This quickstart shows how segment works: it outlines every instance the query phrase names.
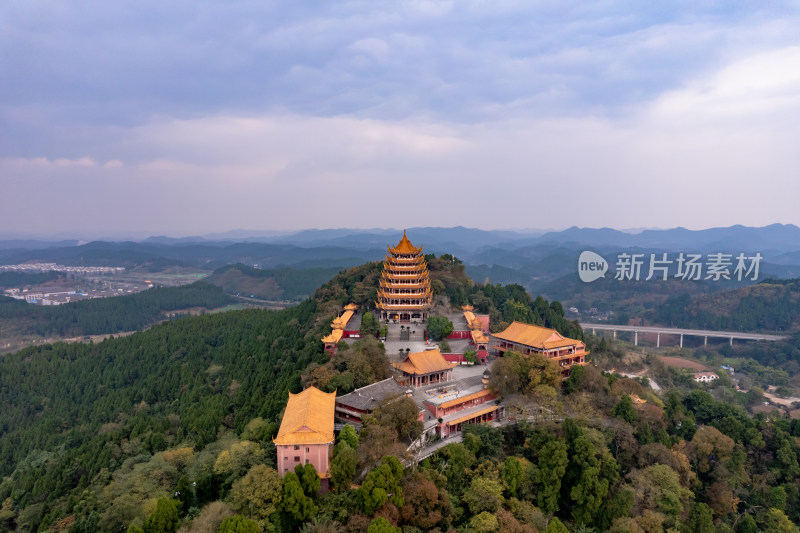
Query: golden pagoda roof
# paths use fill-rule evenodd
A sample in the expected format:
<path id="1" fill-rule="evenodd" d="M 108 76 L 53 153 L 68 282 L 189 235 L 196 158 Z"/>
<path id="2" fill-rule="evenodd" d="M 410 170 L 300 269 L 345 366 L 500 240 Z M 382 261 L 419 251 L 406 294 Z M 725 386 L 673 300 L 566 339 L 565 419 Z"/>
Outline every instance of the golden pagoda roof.
<path id="1" fill-rule="evenodd" d="M 397 363 L 392 363 L 394 367 L 407 374 L 422 375 L 451 369 L 459 364 L 457 363 L 451 363 L 444 359 L 438 348 L 437 349 L 408 354 L 404 360 Z"/>
<path id="2" fill-rule="evenodd" d="M 344 306 L 344 310 L 349 311 L 355 311 L 358 309 L 358 305 L 353 303 L 350 303 Z"/>
<path id="3" fill-rule="evenodd" d="M 286 408 L 277 437 L 273 441 L 278 445 L 311 444 L 326 444 L 334 441 L 334 430 L 335 392 L 326 393 L 314 387 L 310 387 L 298 394 L 290 393 Z"/>
<path id="4" fill-rule="evenodd" d="M 578 340 L 566 338 L 553 329 L 543 327 L 514 321 L 503 332 L 492 334 L 494 338 L 518 344 L 541 349 L 547 349 L 575 345 L 583 342 Z"/>
<path id="5" fill-rule="evenodd" d="M 404 230 L 403 236 L 399 243 L 394 247 L 388 247 L 389 252 L 393 254 L 411 255 L 420 253 L 423 247 L 414 247 L 412 243 L 408 239 L 406 235 L 406 230 Z"/>
<path id="6" fill-rule="evenodd" d="M 334 344 L 338 343 L 341 339 L 343 335 L 343 329 L 333 329 L 332 333 L 322 338 L 322 342 L 326 344 Z"/>
<path id="7" fill-rule="evenodd" d="M 473 311 L 474 309 L 475 308 L 471 305 L 464 305 L 463 307 L 462 305 L 462 310 L 465 311 Z"/>
<path id="8" fill-rule="evenodd" d="M 346 310 L 341 316 L 337 316 L 332 322 L 332 329 L 344 329 L 347 325 L 352 317 L 354 313 L 352 310 Z"/>

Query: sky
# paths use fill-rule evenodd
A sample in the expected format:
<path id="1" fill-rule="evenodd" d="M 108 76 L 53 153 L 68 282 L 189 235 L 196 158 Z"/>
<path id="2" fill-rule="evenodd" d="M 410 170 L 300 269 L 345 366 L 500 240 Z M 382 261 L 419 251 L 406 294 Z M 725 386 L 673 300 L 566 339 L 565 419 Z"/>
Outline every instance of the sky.
<path id="1" fill-rule="evenodd" d="M 302 2 L 173 0 L 43 2 L 36 0 L 3 0 L 0 15 L 0 234 L 21 236 L 150 234 L 180 236 L 238 229 L 267 230 L 352 227 L 468 226 L 481 228 L 688 227 L 800 223 L 800 6 L 797 2 L 483 1 Z"/>

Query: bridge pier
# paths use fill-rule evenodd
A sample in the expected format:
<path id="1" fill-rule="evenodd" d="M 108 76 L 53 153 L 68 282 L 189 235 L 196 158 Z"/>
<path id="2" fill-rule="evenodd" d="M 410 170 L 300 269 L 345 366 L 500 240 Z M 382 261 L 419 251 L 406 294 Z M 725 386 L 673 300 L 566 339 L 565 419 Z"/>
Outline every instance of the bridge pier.
<path id="1" fill-rule="evenodd" d="M 596 328 L 592 328 L 592 334 L 596 336 Z"/>
<path id="2" fill-rule="evenodd" d="M 660 332 L 658 332 L 657 335 L 657 348 L 660 347 Z"/>
<path id="3" fill-rule="evenodd" d="M 613 330 L 613 338 L 616 339 L 617 335 L 617 331 L 615 330 Z"/>
<path id="4" fill-rule="evenodd" d="M 704 347 L 707 347 L 708 341 L 708 336 L 705 336 L 704 339 Z"/>
<path id="5" fill-rule="evenodd" d="M 680 336 L 680 348 L 683 348 L 683 342 L 684 336 L 682 333 Z"/>
<path id="6" fill-rule="evenodd" d="M 730 336 L 729 341 L 730 346 L 733 346 L 733 337 L 731 337 Z"/>
<path id="7" fill-rule="evenodd" d="M 634 331 L 634 345 L 637 346 L 638 346 L 638 331 Z"/>

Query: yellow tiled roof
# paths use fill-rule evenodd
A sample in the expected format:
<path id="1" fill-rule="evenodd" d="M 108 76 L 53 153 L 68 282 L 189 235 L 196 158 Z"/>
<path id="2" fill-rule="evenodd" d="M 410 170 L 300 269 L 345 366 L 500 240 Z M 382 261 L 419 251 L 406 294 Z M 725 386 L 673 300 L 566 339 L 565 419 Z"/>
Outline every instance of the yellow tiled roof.
<path id="1" fill-rule="evenodd" d="M 462 397 L 447 401 L 443 403 L 438 406 L 440 408 L 446 408 L 461 404 L 462 403 L 476 399 L 482 398 L 492 394 L 491 391 L 485 389 L 475 393 Z"/>
<path id="2" fill-rule="evenodd" d="M 341 340 L 343 333 L 343 329 L 333 329 L 331 334 L 322 338 L 322 342 L 326 344 L 333 344 L 337 343 Z"/>
<path id="3" fill-rule="evenodd" d="M 347 310 L 340 316 L 335 318 L 332 323 L 332 328 L 337 329 L 344 329 L 352 317 L 355 312 L 351 310 Z"/>
<path id="4" fill-rule="evenodd" d="M 481 330 L 471 330 L 471 334 L 473 342 L 478 343 L 485 343 L 489 342 L 489 338 L 485 336 Z"/>
<path id="5" fill-rule="evenodd" d="M 498 405 L 493 405 L 495 406 L 488 407 L 447 422 L 447 425 L 456 425 L 460 423 L 465 422 L 473 418 L 480 416 L 484 414 L 490 413 L 498 409 Z"/>
<path id="6" fill-rule="evenodd" d="M 422 247 L 414 247 L 408 239 L 406 235 L 405 229 L 403 236 L 398 245 L 393 248 L 389 247 L 390 253 L 397 254 L 416 254 L 421 252 Z"/>
<path id="7" fill-rule="evenodd" d="M 334 441 L 334 421 L 335 399 L 336 393 L 326 393 L 314 387 L 310 387 L 298 394 L 290 393 L 285 412 L 278 434 L 274 441 L 278 445 L 311 444 L 326 444 Z"/>
<path id="8" fill-rule="evenodd" d="M 438 348 L 438 349 L 409 354 L 404 360 L 398 363 L 392 363 L 396 368 L 407 374 L 422 375 L 450 369 L 458 365 L 458 363 L 451 363 L 444 359 Z"/>
<path id="9" fill-rule="evenodd" d="M 566 338 L 553 329 L 543 327 L 514 321 L 503 332 L 492 334 L 495 338 L 508 341 L 514 343 L 537 348 L 546 349 L 577 344 L 582 342 L 580 341 Z"/>
<path id="10" fill-rule="evenodd" d="M 344 309 L 347 311 L 355 311 L 358 309 L 358 305 L 354 304 L 355 303 L 351 303 L 344 306 Z"/>
<path id="11" fill-rule="evenodd" d="M 462 305 L 462 310 L 465 311 L 473 311 L 474 309 L 475 308 L 471 305 L 464 305 L 463 307 Z"/>

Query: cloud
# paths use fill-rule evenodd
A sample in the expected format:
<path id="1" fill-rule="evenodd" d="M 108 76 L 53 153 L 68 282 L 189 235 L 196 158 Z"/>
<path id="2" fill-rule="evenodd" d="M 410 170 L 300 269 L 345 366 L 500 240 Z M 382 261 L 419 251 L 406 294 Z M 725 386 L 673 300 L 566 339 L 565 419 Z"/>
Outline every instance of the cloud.
<path id="1" fill-rule="evenodd" d="M 677 9 L 633 2 L 354 2 L 313 5 L 169 2 L 127 5 L 88 0 L 81 10 L 65 4 L 52 11 L 39 3 L 13 2 L 0 21 L 0 69 L 11 80 L 0 87 L 0 188 L 19 200 L 0 213 L 0 224 L 9 225 L 33 212 L 35 201 L 47 200 L 52 216 L 28 221 L 42 230 L 54 222 L 77 228 L 136 228 L 191 233 L 241 227 L 285 229 L 312 226 L 474 225 L 487 227 L 644 226 L 800 223 L 792 198 L 798 196 L 800 156 L 793 145 L 798 137 L 798 9 L 768 2 L 756 7 L 686 4 Z"/>

